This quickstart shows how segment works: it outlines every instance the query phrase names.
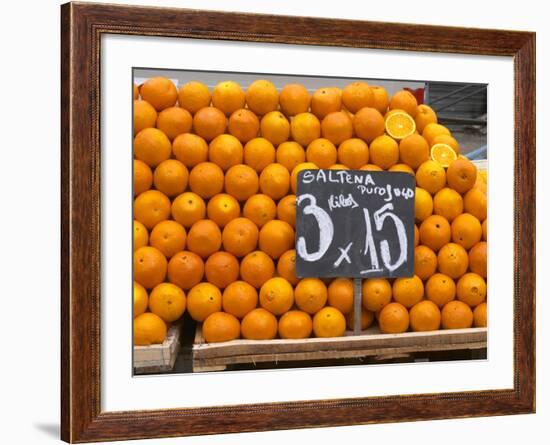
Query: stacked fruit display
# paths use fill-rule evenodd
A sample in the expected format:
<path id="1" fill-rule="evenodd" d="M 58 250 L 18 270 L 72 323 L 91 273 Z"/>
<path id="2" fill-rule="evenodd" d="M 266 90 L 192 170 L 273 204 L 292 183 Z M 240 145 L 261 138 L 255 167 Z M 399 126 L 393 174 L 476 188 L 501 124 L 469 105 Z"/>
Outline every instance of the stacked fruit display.
<path id="1" fill-rule="evenodd" d="M 415 276 L 408 278 L 363 280 L 362 329 L 377 321 L 381 332 L 393 333 L 486 326 L 486 181 L 471 162 L 459 154 L 459 145 L 447 128 L 437 123 L 437 116 L 428 105 L 418 105 L 414 95 L 403 89 L 389 98 L 386 89 L 356 81 L 343 88 L 320 88 L 311 95 L 303 85 L 287 84 L 279 92 L 269 80 L 255 80 L 244 90 L 234 81 L 222 81 L 211 91 L 201 82 L 189 82 L 178 88 L 167 78 L 154 77 L 134 89 L 134 342 L 137 346 L 163 342 L 169 324 L 179 319 L 185 311 L 201 325 L 207 342 L 220 342 L 238 338 L 255 339 L 326 337 L 342 336 L 353 323 L 353 284 L 351 279 L 298 278 L 295 273 L 296 176 L 300 170 L 322 168 L 401 171 L 416 175 Z"/>

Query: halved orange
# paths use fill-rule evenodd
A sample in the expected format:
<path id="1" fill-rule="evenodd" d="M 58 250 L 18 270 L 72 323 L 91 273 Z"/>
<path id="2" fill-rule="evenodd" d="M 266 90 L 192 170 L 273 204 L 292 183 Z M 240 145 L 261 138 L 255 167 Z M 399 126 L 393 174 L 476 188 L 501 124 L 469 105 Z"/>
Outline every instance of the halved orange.
<path id="1" fill-rule="evenodd" d="M 452 161 L 457 160 L 457 155 L 453 148 L 447 144 L 442 143 L 438 143 L 433 145 L 431 149 L 431 159 L 438 162 L 444 167 L 448 167 Z"/>
<path id="2" fill-rule="evenodd" d="M 412 135 L 416 129 L 416 125 L 414 119 L 410 115 L 403 111 L 392 110 L 393 112 L 387 114 L 385 121 L 385 128 L 388 135 L 397 140 L 401 140 L 408 136 Z"/>

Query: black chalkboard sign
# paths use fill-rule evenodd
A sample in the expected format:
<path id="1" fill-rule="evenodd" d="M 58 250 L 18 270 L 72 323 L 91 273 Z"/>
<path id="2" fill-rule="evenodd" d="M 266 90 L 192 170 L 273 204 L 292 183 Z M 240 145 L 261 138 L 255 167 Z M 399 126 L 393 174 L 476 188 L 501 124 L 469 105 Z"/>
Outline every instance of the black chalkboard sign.
<path id="1" fill-rule="evenodd" d="M 302 170 L 297 176 L 296 271 L 298 277 L 350 277 L 359 278 L 412 276 L 414 272 L 414 221 L 415 177 L 408 173 L 396 172 L 348 170 L 321 170 Z"/>

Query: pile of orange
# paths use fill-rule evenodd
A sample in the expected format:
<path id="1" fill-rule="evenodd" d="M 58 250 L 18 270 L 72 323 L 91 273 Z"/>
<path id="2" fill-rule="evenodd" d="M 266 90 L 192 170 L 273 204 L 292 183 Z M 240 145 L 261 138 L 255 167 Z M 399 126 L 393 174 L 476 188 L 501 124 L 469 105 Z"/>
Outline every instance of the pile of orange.
<path id="1" fill-rule="evenodd" d="M 194 81 L 177 88 L 168 78 L 154 77 L 134 89 L 134 341 L 138 346 L 164 342 L 168 326 L 186 312 L 201 325 L 206 342 L 220 342 L 238 338 L 255 339 L 326 337 L 340 336 L 353 327 L 353 284 L 351 279 L 298 278 L 295 273 L 296 178 L 299 171 L 310 168 L 381 170 L 407 172 L 416 176 L 415 275 L 409 278 L 363 280 L 362 329 L 377 322 L 382 333 L 393 333 L 486 326 L 487 218 L 486 178 L 460 152 L 459 144 L 429 106 L 421 104 L 405 89 L 389 97 L 386 89 L 356 81 L 343 88 L 325 87 L 311 93 L 300 84 L 289 84 L 278 90 L 269 80 L 256 80 L 244 90 L 234 81 L 223 81 L 210 91 L 206 85 Z"/>

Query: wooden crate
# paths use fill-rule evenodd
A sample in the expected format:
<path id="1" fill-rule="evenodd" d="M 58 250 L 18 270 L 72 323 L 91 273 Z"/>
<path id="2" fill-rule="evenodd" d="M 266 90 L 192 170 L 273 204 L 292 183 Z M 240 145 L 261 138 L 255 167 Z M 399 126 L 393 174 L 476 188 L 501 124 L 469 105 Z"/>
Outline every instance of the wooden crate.
<path id="1" fill-rule="evenodd" d="M 135 374 L 153 373 L 162 372 L 167 372 L 173 369 L 177 356 L 180 350 L 180 337 L 181 325 L 178 323 L 172 325 L 169 329 L 165 340 L 162 344 L 158 344 L 147 346 L 134 346 L 133 355 L 133 365 Z"/>
<path id="2" fill-rule="evenodd" d="M 349 330 L 344 337 L 328 338 L 312 338 L 297 340 L 276 339 L 259 341 L 242 339 L 220 343 L 205 343 L 200 325 L 198 325 L 192 352 L 194 372 L 218 370 L 225 369 L 227 365 L 272 362 L 345 359 L 347 358 L 374 357 L 378 360 L 402 357 L 412 353 L 423 352 L 462 350 L 466 349 L 475 350 L 487 348 L 487 328 L 475 328 L 455 330 L 442 330 L 426 332 L 410 332 L 399 334 L 381 334 L 377 326 L 372 327 L 356 336 Z"/>

